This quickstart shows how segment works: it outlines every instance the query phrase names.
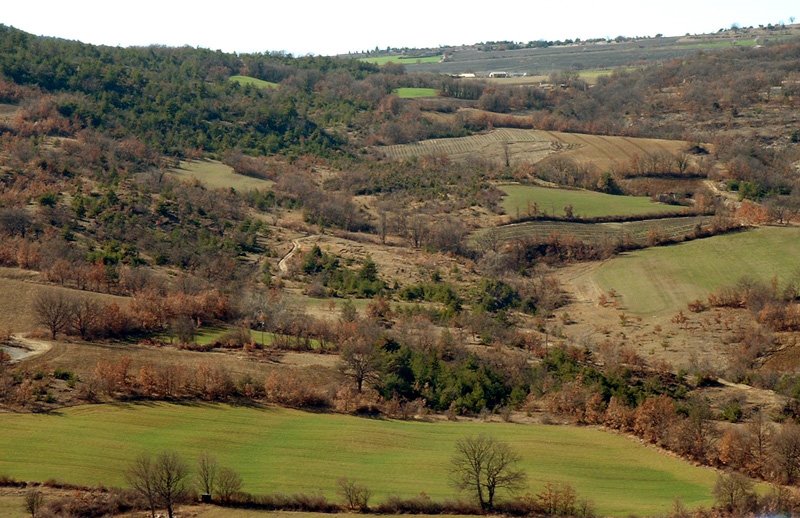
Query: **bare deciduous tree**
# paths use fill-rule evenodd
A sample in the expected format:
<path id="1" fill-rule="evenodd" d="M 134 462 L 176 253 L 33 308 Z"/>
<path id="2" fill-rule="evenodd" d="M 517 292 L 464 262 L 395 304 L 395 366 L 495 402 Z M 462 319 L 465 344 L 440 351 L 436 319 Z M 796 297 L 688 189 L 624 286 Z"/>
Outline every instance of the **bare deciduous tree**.
<path id="1" fill-rule="evenodd" d="M 215 493 L 219 468 L 216 458 L 211 455 L 207 452 L 203 452 L 198 458 L 197 477 L 197 482 L 201 493 L 210 496 Z"/>
<path id="2" fill-rule="evenodd" d="M 378 332 L 374 326 L 365 324 L 359 327 L 355 336 L 351 337 L 343 346 L 340 357 L 339 370 L 343 374 L 355 382 L 358 393 L 362 392 L 364 383 L 374 381 L 379 373 L 381 362 L 381 356 L 380 351 L 376 344 Z"/>
<path id="3" fill-rule="evenodd" d="M 772 445 L 773 460 L 779 476 L 786 484 L 793 484 L 797 479 L 800 472 L 800 425 L 790 424 L 786 424 L 781 429 L 773 438 Z"/>
<path id="4" fill-rule="evenodd" d="M 717 504 L 733 513 L 744 513 L 755 498 L 755 494 L 753 491 L 754 484 L 752 480 L 743 475 L 737 473 L 719 474 L 713 490 Z"/>
<path id="5" fill-rule="evenodd" d="M 141 453 L 133 462 L 125 472 L 125 476 L 126 480 L 133 490 L 140 494 L 147 502 L 152 518 L 156 516 L 155 511 L 158 497 L 155 487 L 155 472 L 153 458 L 148 453 Z"/>
<path id="6" fill-rule="evenodd" d="M 371 490 L 367 487 L 347 478 L 340 478 L 337 482 L 338 492 L 343 498 L 349 510 L 354 511 L 361 511 L 363 512 L 368 510 L 368 503 L 371 496 Z"/>
<path id="7" fill-rule="evenodd" d="M 102 308 L 99 303 L 88 298 L 85 298 L 73 306 L 71 325 L 74 331 L 78 333 L 83 340 L 89 338 L 99 321 Z"/>
<path id="8" fill-rule="evenodd" d="M 525 472 L 516 468 L 521 458 L 508 444 L 485 435 L 465 437 L 456 443 L 456 452 L 451 461 L 450 473 L 454 485 L 461 490 L 471 492 L 484 510 L 493 510 L 496 493 L 500 490 L 514 492 L 524 487 L 526 476 Z"/>
<path id="9" fill-rule="evenodd" d="M 28 491 L 25 495 L 24 503 L 25 509 L 31 516 L 31 518 L 36 518 L 44 503 L 44 497 L 40 491 L 35 489 L 33 489 Z"/>
<path id="10" fill-rule="evenodd" d="M 54 291 L 43 291 L 34 299 L 33 306 L 34 313 L 37 323 L 48 328 L 54 341 L 58 332 L 62 331 L 69 325 L 75 310 L 75 305 L 73 301 L 63 293 Z"/>
<path id="11" fill-rule="evenodd" d="M 229 502 L 235 494 L 241 491 L 243 483 L 239 474 L 231 468 L 224 467 L 219 470 L 217 478 L 217 493 L 221 503 Z"/>
<path id="12" fill-rule="evenodd" d="M 164 451 L 157 456 L 154 463 L 154 489 L 161 502 L 166 508 L 169 518 L 173 518 L 174 514 L 174 506 L 186 493 L 189 474 L 189 469 L 184 459 L 178 453 L 171 451 Z"/>

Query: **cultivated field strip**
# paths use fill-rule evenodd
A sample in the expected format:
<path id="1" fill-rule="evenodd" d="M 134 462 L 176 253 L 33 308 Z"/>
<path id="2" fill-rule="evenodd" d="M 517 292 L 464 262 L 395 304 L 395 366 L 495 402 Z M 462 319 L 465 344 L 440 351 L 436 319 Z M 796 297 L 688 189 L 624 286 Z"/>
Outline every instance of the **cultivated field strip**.
<path id="1" fill-rule="evenodd" d="M 629 241 L 637 243 L 643 243 L 656 234 L 659 238 L 672 238 L 677 239 L 694 233 L 698 226 L 707 226 L 712 220 L 712 216 L 691 216 L 693 217 L 668 218 L 617 223 L 581 223 L 557 221 L 536 221 L 507 225 L 490 229 L 484 229 L 475 233 L 474 238 L 478 239 L 488 232 L 493 232 L 496 239 L 502 242 L 523 239 L 544 240 L 554 236 L 564 238 L 572 238 L 589 243 L 598 243 L 620 241 Z"/>
<path id="2" fill-rule="evenodd" d="M 486 133 L 465 137 L 426 140 L 409 144 L 385 146 L 377 148 L 391 159 L 405 159 L 420 156 L 444 154 L 454 159 L 465 159 L 475 155 L 492 156 L 497 155 L 503 151 L 503 145 L 524 144 L 523 151 L 527 154 L 533 153 L 542 154 L 542 158 L 552 151 L 552 139 L 544 132 L 536 130 L 528 130 L 504 128 Z"/>
<path id="3" fill-rule="evenodd" d="M 593 163 L 599 170 L 606 170 L 612 168 L 617 164 L 625 163 L 635 156 L 664 152 L 676 154 L 687 147 L 687 142 L 656 139 L 595 135 L 525 129 L 499 128 L 485 133 L 464 137 L 425 140 L 413 143 L 376 147 L 375 149 L 383 153 L 389 159 L 400 160 L 429 155 L 445 155 L 454 160 L 465 160 L 471 158 L 480 158 L 492 160 L 504 160 L 507 148 L 510 159 L 514 162 L 524 161 L 537 162 L 556 152 L 560 153 L 577 161 Z"/>

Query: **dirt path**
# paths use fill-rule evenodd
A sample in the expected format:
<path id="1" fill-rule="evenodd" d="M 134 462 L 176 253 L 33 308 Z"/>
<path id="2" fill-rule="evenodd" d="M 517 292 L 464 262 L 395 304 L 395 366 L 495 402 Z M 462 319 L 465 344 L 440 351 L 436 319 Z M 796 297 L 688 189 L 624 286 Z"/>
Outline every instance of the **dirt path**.
<path id="1" fill-rule="evenodd" d="M 13 354 L 12 359 L 13 363 L 24 361 L 44 354 L 52 348 L 53 344 L 49 342 L 40 340 L 26 338 L 20 334 L 15 334 L 11 336 L 9 347 L 18 351 L 22 351 L 21 353 Z"/>
<path id="2" fill-rule="evenodd" d="M 306 241 L 312 239 L 319 239 L 320 236 L 316 234 L 307 236 L 295 239 L 292 242 L 293 246 L 291 250 L 279 261 L 278 266 L 280 274 L 284 274 L 288 272 L 288 263 L 294 255 L 300 248 L 301 242 Z"/>
<path id="3" fill-rule="evenodd" d="M 703 184 L 717 196 L 722 199 L 726 206 L 733 209 L 737 209 L 741 204 L 738 195 L 729 191 L 724 191 L 720 189 L 717 183 L 711 180 L 704 180 Z"/>

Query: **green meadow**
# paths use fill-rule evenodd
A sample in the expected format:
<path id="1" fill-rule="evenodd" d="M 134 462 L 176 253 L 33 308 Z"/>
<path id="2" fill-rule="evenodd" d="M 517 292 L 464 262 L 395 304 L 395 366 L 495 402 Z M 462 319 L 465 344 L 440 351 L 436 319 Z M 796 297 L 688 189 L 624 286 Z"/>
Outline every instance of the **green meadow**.
<path id="1" fill-rule="evenodd" d="M 790 280 L 800 280 L 800 228 L 765 227 L 745 232 L 718 236 L 664 247 L 655 247 L 621 255 L 600 265 L 593 275 L 595 282 L 605 290 L 614 289 L 620 294 L 626 310 L 641 314 L 653 314 L 678 311 L 695 299 L 704 299 L 712 292 L 722 287 L 731 286 L 744 277 L 770 282 L 774 277 L 784 283 Z"/>
<path id="2" fill-rule="evenodd" d="M 546 213 L 550 215 L 564 215 L 564 206 L 572 205 L 574 215 L 582 217 L 592 217 L 618 215 L 634 215 L 673 212 L 680 211 L 679 207 L 653 202 L 647 197 L 624 196 L 612 195 L 592 191 L 551 188 L 538 186 L 509 184 L 498 186 L 506 195 L 503 200 L 502 205 L 508 215 L 515 216 L 524 216 L 528 214 L 528 209 L 536 203 L 540 213 Z"/>
<path id="3" fill-rule="evenodd" d="M 438 91 L 433 88 L 423 88 L 405 87 L 394 89 L 394 92 L 398 97 L 403 98 L 416 98 L 435 97 L 438 95 Z"/>
<path id="4" fill-rule="evenodd" d="M 236 82 L 243 86 L 250 85 L 260 89 L 276 88 L 279 86 L 277 83 L 271 82 L 248 76 L 238 75 L 233 76 L 229 77 L 229 81 Z"/>
<path id="5" fill-rule="evenodd" d="M 522 467 L 529 474 L 528 491 L 534 495 L 547 481 L 572 483 L 580 497 L 593 501 L 601 515 L 655 514 L 667 512 L 678 495 L 687 506 L 709 505 L 716 472 L 690 464 L 625 437 L 586 427 L 470 422 L 411 422 L 360 418 L 335 414 L 308 413 L 278 408 L 258 408 L 225 405 L 148 403 L 69 407 L 52 414 L 0 414 L 0 474 L 24 480 L 56 479 L 79 484 L 124 485 L 123 470 L 138 453 L 174 449 L 192 460 L 205 450 L 215 454 L 221 463 L 238 469 L 250 492 L 321 492 L 336 499 L 336 480 L 344 475 L 370 486 L 376 502 L 390 495 L 413 496 L 423 491 L 437 500 L 457 496 L 448 481 L 448 464 L 457 440 L 467 435 L 485 433 L 510 443 L 523 456 Z"/>

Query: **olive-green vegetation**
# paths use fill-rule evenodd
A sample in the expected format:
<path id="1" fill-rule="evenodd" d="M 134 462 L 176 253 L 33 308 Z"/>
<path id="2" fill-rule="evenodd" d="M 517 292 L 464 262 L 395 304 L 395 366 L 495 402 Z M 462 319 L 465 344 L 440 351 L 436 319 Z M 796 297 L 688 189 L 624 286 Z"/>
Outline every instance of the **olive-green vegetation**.
<path id="1" fill-rule="evenodd" d="M 178 168 L 171 169 L 170 173 L 181 179 L 197 179 L 207 187 L 221 189 L 234 189 L 241 192 L 255 190 L 262 190 L 269 189 L 273 185 L 271 181 L 235 173 L 231 167 L 220 162 L 212 160 L 194 160 L 190 161 L 182 161 Z"/>
<path id="2" fill-rule="evenodd" d="M 441 61 L 441 56 L 437 55 L 433 56 L 403 56 L 388 55 L 384 56 L 366 57 L 360 59 L 360 61 L 377 65 L 384 65 L 388 63 L 407 64 L 437 63 Z"/>
<path id="3" fill-rule="evenodd" d="M 592 279 L 604 290 L 614 289 L 620 294 L 626 310 L 641 314 L 652 314 L 677 311 L 685 308 L 687 303 L 698 298 L 702 299 L 719 288 L 733 285 L 744 276 L 768 282 L 775 276 L 782 282 L 797 278 L 800 268 L 800 229 L 767 227 L 736 234 L 718 236 L 671 246 L 654 248 L 624 254 L 602 264 L 592 275 Z"/>
<path id="4" fill-rule="evenodd" d="M 0 516 L 7 518 L 24 518 L 29 516 L 24 510 L 24 498 L 21 496 L 0 496 Z"/>
<path id="5" fill-rule="evenodd" d="M 403 98 L 414 98 L 435 97 L 438 95 L 438 91 L 433 88 L 422 88 L 406 87 L 402 87 L 394 90 L 394 92 L 398 97 Z"/>
<path id="6" fill-rule="evenodd" d="M 563 216 L 565 206 L 571 206 L 574 215 L 588 218 L 601 216 L 649 214 L 678 211 L 680 207 L 653 202 L 647 197 L 611 195 L 587 190 L 571 190 L 525 185 L 503 185 L 499 188 L 506 193 L 502 205 L 508 215 L 515 216 L 525 216 L 536 205 L 540 214 L 545 214 Z"/>
<path id="7" fill-rule="evenodd" d="M 593 500 L 602 515 L 616 515 L 665 513 L 678 494 L 687 505 L 710 504 L 715 473 L 666 455 L 629 439 L 590 428 L 469 422 L 428 423 L 362 419 L 343 415 L 316 414 L 276 408 L 259 409 L 219 405 L 104 405 L 73 407 L 52 415 L 10 414 L 0 415 L 0 473 L 26 480 L 43 480 L 51 477 L 80 484 L 124 485 L 123 469 L 139 452 L 174 449 L 191 459 L 206 450 L 217 456 L 222 464 L 233 466 L 242 474 L 248 492 L 313 492 L 319 490 L 333 498 L 338 477 L 346 476 L 369 485 L 378 500 L 390 495 L 413 496 L 422 491 L 439 500 L 456 496 L 448 482 L 447 465 L 457 439 L 470 434 L 486 433 L 511 444 L 522 456 L 522 468 L 529 474 L 529 491 L 535 493 L 548 481 L 572 483 L 581 496 Z"/>
<path id="8" fill-rule="evenodd" d="M 20 85 L 34 86 L 49 94 L 69 94 L 56 97 L 46 113 L 37 117 L 56 121 L 54 133 L 63 135 L 85 127 L 119 135 L 135 135 L 154 149 L 171 154 L 180 154 L 189 149 L 201 149 L 212 152 L 238 148 L 258 153 L 271 153 L 290 150 L 324 154 L 338 147 L 338 139 L 326 132 L 314 118 L 327 125 L 329 117 L 340 118 L 352 109 L 353 99 L 340 96 L 316 97 L 316 114 L 309 115 L 301 104 L 311 103 L 305 89 L 312 91 L 314 82 L 323 79 L 324 73 L 308 75 L 308 70 L 342 71 L 359 80 L 378 69 L 374 65 L 353 60 L 319 57 L 294 58 L 281 54 L 228 54 L 193 48 L 139 47 L 123 48 L 91 45 L 54 38 L 42 38 L 5 26 L 0 26 L 0 76 Z M 275 83 L 297 75 L 304 76 L 293 88 L 244 88 L 227 78 L 243 70 L 248 77 Z"/>
<path id="9" fill-rule="evenodd" d="M 249 85 L 253 86 L 257 88 L 276 88 L 279 86 L 278 83 L 267 81 L 252 77 L 248 76 L 238 75 L 234 75 L 229 78 L 230 81 L 238 83 L 244 86 Z"/>

